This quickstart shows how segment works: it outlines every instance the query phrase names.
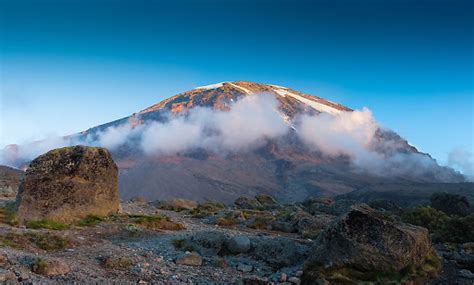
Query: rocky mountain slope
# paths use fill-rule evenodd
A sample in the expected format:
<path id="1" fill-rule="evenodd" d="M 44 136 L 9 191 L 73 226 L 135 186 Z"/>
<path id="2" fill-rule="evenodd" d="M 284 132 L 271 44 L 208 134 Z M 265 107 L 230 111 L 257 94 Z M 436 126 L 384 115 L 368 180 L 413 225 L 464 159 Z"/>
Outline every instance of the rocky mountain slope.
<path id="1" fill-rule="evenodd" d="M 377 167 L 377 173 L 369 172 L 354 166 L 348 155 L 328 155 L 305 144 L 299 135 L 300 130 L 297 124 L 302 115 L 314 116 L 320 114 L 326 114 L 332 116 L 354 112 L 349 108 L 319 97 L 306 94 L 281 86 L 241 81 L 225 82 L 197 88 L 171 97 L 130 116 L 86 130 L 81 133 L 66 138 L 71 141 L 83 144 L 100 141 L 103 134 L 112 129 L 118 134 L 125 129 L 132 132 L 155 122 L 167 123 L 177 118 L 192 116 L 192 111 L 201 108 L 214 111 L 228 111 L 239 101 L 250 96 L 270 96 L 276 99 L 280 119 L 284 121 L 289 131 L 283 135 L 276 137 L 264 136 L 260 144 L 253 148 L 244 150 L 220 152 L 200 145 L 173 152 L 145 154 L 140 146 L 143 142 L 133 137 L 110 149 L 120 169 L 120 191 L 123 198 L 128 198 L 140 195 L 152 200 L 179 197 L 197 200 L 215 199 L 228 202 L 242 195 L 252 196 L 258 193 L 270 193 L 282 201 L 298 201 L 310 196 L 330 196 L 346 193 L 369 186 L 395 182 L 412 183 L 463 182 L 464 178 L 453 170 L 439 166 L 427 155 L 421 153 L 393 131 L 381 128 L 377 129 L 371 147 L 374 153 L 395 158 L 395 163 L 389 167 Z M 399 156 L 412 154 L 424 160 L 423 167 L 410 166 L 417 171 L 405 170 L 407 164 L 413 161 L 397 160 Z M 180 125 L 167 131 L 171 133 L 180 129 Z M 182 142 L 178 139 L 171 143 L 178 145 Z M 243 112 L 244 116 L 253 116 L 250 112 Z M 216 130 L 203 129 L 210 134 Z M 259 105 L 264 105 L 267 101 L 261 101 Z M 254 123 L 250 120 L 249 127 Z M 246 133 L 245 127 L 241 132 Z"/>
<path id="2" fill-rule="evenodd" d="M 22 175 L 23 176 L 24 172 L 10 167 L 0 165 L 0 197 L 5 196 L 14 196 L 19 186 Z"/>

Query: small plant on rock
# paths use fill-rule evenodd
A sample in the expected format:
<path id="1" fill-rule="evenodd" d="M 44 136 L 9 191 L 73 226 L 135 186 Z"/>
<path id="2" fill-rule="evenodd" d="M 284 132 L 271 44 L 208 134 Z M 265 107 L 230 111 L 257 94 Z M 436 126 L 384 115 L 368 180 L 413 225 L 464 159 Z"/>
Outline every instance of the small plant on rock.
<path id="1" fill-rule="evenodd" d="M 43 275 L 47 272 L 48 268 L 48 264 L 43 258 L 39 257 L 37 258 L 36 258 L 32 264 L 32 270 L 34 273 Z"/>

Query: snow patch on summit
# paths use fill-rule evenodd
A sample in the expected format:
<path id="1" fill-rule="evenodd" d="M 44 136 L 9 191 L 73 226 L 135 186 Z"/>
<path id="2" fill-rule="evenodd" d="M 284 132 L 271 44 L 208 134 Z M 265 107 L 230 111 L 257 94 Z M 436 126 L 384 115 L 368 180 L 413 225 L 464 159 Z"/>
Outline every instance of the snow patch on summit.
<path id="1" fill-rule="evenodd" d="M 194 89 L 198 89 L 209 90 L 216 89 L 223 86 L 224 83 L 229 83 L 227 82 L 222 82 L 218 83 L 204 86 L 197 87 Z"/>
<path id="2" fill-rule="evenodd" d="M 231 85 L 234 87 L 239 89 L 243 91 L 247 94 L 249 95 L 253 93 L 254 92 L 252 92 L 246 88 L 239 86 L 233 83 L 229 83 L 231 82 L 227 83 Z"/>
<path id="3" fill-rule="evenodd" d="M 289 89 L 289 88 L 282 86 L 271 84 L 266 84 L 269 86 L 280 89 Z"/>
<path id="4" fill-rule="evenodd" d="M 336 115 L 341 113 L 342 111 L 329 106 L 306 98 L 284 89 L 274 89 L 275 93 L 283 97 L 288 96 L 292 97 L 305 104 L 320 112 L 328 113 L 332 115 Z"/>

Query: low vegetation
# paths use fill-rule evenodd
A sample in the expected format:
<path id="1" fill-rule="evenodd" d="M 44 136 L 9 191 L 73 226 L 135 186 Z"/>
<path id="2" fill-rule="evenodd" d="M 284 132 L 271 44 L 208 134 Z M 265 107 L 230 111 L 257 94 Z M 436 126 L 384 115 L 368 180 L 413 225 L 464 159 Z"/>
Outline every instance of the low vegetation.
<path id="1" fill-rule="evenodd" d="M 71 240 L 67 237 L 57 235 L 50 233 L 28 232 L 22 233 L 14 232 L 10 232 L 0 236 L 0 247 L 3 246 L 9 247 L 17 249 L 27 249 L 31 247 L 34 247 L 48 251 L 53 251 L 62 250 L 71 246 Z"/>
<path id="2" fill-rule="evenodd" d="M 255 218 L 252 223 L 249 224 L 248 227 L 254 229 L 262 229 L 262 230 L 271 228 L 271 224 L 275 221 L 275 217 L 274 217 L 270 215 L 263 215 L 255 217 Z"/>
<path id="3" fill-rule="evenodd" d="M 36 258 L 32 264 L 32 271 L 38 274 L 44 275 L 47 272 L 48 268 L 48 263 L 43 258 L 39 257 L 37 258 Z"/>
<path id="4" fill-rule="evenodd" d="M 472 241 L 472 237 L 474 237 L 474 213 L 464 217 L 454 215 L 450 216 L 429 206 L 420 206 L 402 215 L 402 221 L 419 226 L 426 227 L 429 231 L 434 242 L 464 243 Z"/>
<path id="5" fill-rule="evenodd" d="M 42 229 L 59 230 L 63 230 L 69 228 L 69 226 L 65 224 L 59 222 L 43 219 L 41 220 L 35 220 L 29 221 L 26 223 L 26 227 L 32 229 Z"/>
<path id="6" fill-rule="evenodd" d="M 14 226 L 18 225 L 18 220 L 15 213 L 14 208 L 15 207 L 13 202 L 7 204 L 3 207 L 0 207 L 0 223 L 8 224 Z"/>
<path id="7" fill-rule="evenodd" d="M 77 223 L 78 226 L 86 227 L 84 226 L 93 226 L 101 223 L 107 219 L 107 218 L 102 217 L 95 215 L 89 215 L 84 218 Z"/>
<path id="8" fill-rule="evenodd" d="M 168 201 L 164 201 L 159 204 L 158 207 L 159 208 L 163 210 L 169 210 L 178 212 L 186 210 L 191 210 L 196 208 L 197 207 L 197 203 L 196 202 L 191 200 L 181 199 L 175 198 L 177 199 L 172 199 Z"/>
<path id="9" fill-rule="evenodd" d="M 195 209 L 191 210 L 190 213 L 193 217 L 197 218 L 201 218 L 213 215 L 215 214 L 226 207 L 223 203 L 221 203 L 213 201 L 209 201 L 198 205 Z"/>
<path id="10" fill-rule="evenodd" d="M 347 266 L 327 269 L 324 265 L 315 263 L 306 265 L 304 279 L 307 280 L 320 278 L 324 278 L 332 284 L 387 284 L 421 284 L 426 280 L 437 276 L 442 266 L 441 260 L 434 251 L 426 259 L 423 265 L 417 266 L 408 266 L 398 272 L 386 272 L 361 270 L 356 267 L 358 266 Z"/>
<path id="11" fill-rule="evenodd" d="M 138 225 L 143 228 L 150 230 L 183 230 L 185 227 L 181 224 L 172 221 L 167 217 L 157 216 L 135 215 L 130 215 L 129 217 L 133 223 Z"/>
<path id="12" fill-rule="evenodd" d="M 226 216 L 224 217 L 219 217 L 217 220 L 217 225 L 222 226 L 230 226 L 234 225 L 238 223 L 238 220 L 232 217 Z"/>

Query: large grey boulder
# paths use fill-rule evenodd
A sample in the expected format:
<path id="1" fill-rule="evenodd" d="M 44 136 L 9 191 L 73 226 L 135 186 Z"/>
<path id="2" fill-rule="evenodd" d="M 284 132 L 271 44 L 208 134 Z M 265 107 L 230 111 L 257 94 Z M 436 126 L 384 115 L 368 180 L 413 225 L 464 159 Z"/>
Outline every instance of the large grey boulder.
<path id="1" fill-rule="evenodd" d="M 244 253 L 248 252 L 251 246 L 251 242 L 249 238 L 247 236 L 239 235 L 241 236 L 236 236 L 232 237 L 226 242 L 227 248 L 230 252 L 235 254 Z"/>
<path id="2" fill-rule="evenodd" d="M 120 202 L 118 190 L 118 169 L 109 152 L 104 148 L 80 146 L 75 146 L 52 150 L 32 161 L 20 186 L 16 201 L 17 209 L 17 218 L 21 222 L 44 219 L 67 223 L 77 221 L 89 215 L 104 216 L 120 212 Z"/>
<path id="3" fill-rule="evenodd" d="M 354 206 L 349 213 L 343 216 L 326 228 L 316 239 L 310 257 L 306 263 L 304 278 L 307 281 L 327 273 L 329 277 L 336 271 L 340 273 L 356 272 L 360 275 L 376 273 L 387 273 L 400 272 L 409 268 L 417 268 L 428 262 L 433 262 L 432 270 L 437 270 L 437 256 L 432 246 L 427 229 L 399 222 L 390 216 L 375 210 L 364 204 Z"/>
<path id="4" fill-rule="evenodd" d="M 277 269 L 284 267 L 293 266 L 297 264 L 301 264 L 308 257 L 309 251 L 309 247 L 303 244 L 301 244 L 292 239 L 281 237 L 274 238 L 264 237 L 252 239 L 252 250 L 251 255 L 258 260 L 264 261 L 269 265 Z"/>

